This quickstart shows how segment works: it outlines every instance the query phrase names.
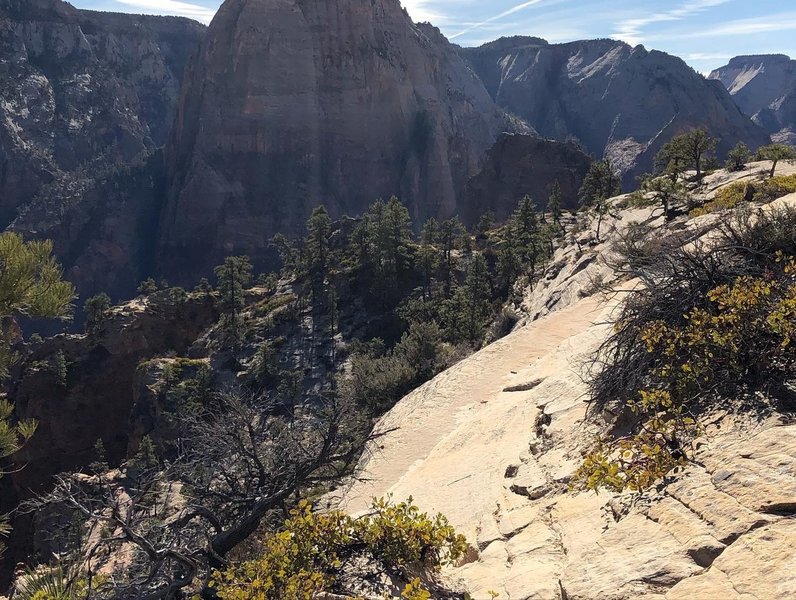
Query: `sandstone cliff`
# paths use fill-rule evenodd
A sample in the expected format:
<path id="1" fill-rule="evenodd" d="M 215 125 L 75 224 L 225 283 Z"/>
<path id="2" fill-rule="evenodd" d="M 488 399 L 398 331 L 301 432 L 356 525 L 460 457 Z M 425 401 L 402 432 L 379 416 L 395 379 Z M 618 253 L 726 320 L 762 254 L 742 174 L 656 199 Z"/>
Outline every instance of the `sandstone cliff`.
<path id="1" fill-rule="evenodd" d="M 205 28 L 187 19 L 124 15 L 78 10 L 60 0 L 0 0 L 0 223 L 0 229 L 17 220 L 13 227 L 29 235 L 56 238 L 57 252 L 82 292 L 91 293 L 101 288 L 118 294 L 128 294 L 137 282 L 140 265 L 137 249 L 129 245 L 130 238 L 141 238 L 138 224 L 159 197 L 153 192 L 141 193 L 133 175 L 131 185 L 121 174 L 132 162 L 148 181 L 143 187 L 153 187 L 157 169 L 138 169 L 147 162 L 146 155 L 165 142 L 171 126 L 185 63 L 196 48 Z"/>
<path id="2" fill-rule="evenodd" d="M 436 28 L 414 25 L 397 0 L 365 2 L 310 0 L 230 0 L 224 4 L 211 25 L 199 56 L 189 68 L 169 152 L 168 198 L 161 222 L 160 265 L 167 275 L 187 279 L 232 253 L 248 253 L 260 267 L 274 261 L 267 242 L 276 233 L 298 233 L 312 208 L 323 202 L 334 216 L 359 214 L 377 198 L 397 195 L 408 205 L 415 223 L 432 216 L 446 217 L 456 213 L 467 178 L 476 173 L 483 154 L 507 124 L 484 88 Z"/>
<path id="3" fill-rule="evenodd" d="M 633 185 L 637 175 L 651 170 L 654 156 L 664 143 L 687 128 L 705 127 L 720 140 L 718 152 L 721 156 L 740 140 L 755 148 L 769 141 L 767 135 L 740 112 L 724 89 L 715 82 L 707 81 L 678 58 L 656 51 L 648 51 L 642 46 L 633 47 L 621 42 L 609 40 L 582 41 L 563 44 L 550 44 L 536 38 L 505 38 L 478 48 L 461 49 L 461 53 L 480 77 L 499 106 L 524 119 L 543 136 L 561 140 L 573 138 L 598 158 L 608 156 L 623 173 L 626 187 Z"/>
<path id="4" fill-rule="evenodd" d="M 712 72 L 708 78 L 719 80 L 726 87 L 741 110 L 772 135 L 775 141 L 792 144 L 796 143 L 796 62 L 785 55 L 763 55 L 761 56 L 741 56 L 733 58 L 727 65 Z"/>

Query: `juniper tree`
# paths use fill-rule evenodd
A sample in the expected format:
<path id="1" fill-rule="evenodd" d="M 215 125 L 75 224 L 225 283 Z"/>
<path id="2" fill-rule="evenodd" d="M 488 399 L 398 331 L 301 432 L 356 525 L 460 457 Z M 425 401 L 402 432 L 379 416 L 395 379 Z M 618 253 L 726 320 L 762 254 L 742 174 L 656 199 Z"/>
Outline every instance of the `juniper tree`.
<path id="1" fill-rule="evenodd" d="M 796 149 L 791 146 L 784 144 L 772 144 L 760 148 L 757 152 L 757 159 L 772 161 L 772 167 L 769 175 L 772 179 L 775 175 L 777 166 L 780 161 L 792 161 L 796 160 Z"/>

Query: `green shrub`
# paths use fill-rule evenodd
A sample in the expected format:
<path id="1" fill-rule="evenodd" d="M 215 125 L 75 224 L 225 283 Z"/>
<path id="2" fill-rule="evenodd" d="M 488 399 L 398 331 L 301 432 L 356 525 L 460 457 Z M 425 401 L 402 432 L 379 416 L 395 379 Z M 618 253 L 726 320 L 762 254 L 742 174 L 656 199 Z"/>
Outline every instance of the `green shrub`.
<path id="1" fill-rule="evenodd" d="M 388 500 L 375 500 L 370 514 L 355 519 L 341 512 L 313 513 L 308 502 L 303 501 L 284 524 L 282 530 L 265 538 L 261 557 L 215 573 L 211 583 L 222 600 L 311 600 L 323 591 L 334 591 L 343 568 L 352 559 L 362 556 L 378 561 L 390 570 L 406 567 L 418 568 L 433 573 L 438 573 L 442 566 L 458 559 L 466 552 L 467 544 L 442 515 L 431 517 L 419 510 L 410 500 L 394 505 Z M 405 598 L 428 598 L 419 582 L 415 579 L 407 588 Z"/>
<path id="2" fill-rule="evenodd" d="M 796 368 L 796 260 L 778 255 L 775 264 L 763 276 L 740 276 L 731 284 L 720 285 L 706 294 L 704 305 L 693 307 L 679 324 L 656 319 L 643 325 L 637 334 L 648 355 L 638 379 L 646 383 L 637 400 L 628 402 L 628 406 L 638 418 L 637 433 L 615 440 L 602 440 L 584 462 L 574 479 L 576 483 L 590 489 L 604 487 L 616 491 L 641 491 L 651 486 L 675 467 L 684 463 L 688 455 L 687 445 L 699 428 L 691 413 L 714 407 L 726 408 L 737 399 L 761 392 L 767 396 L 792 403 L 793 398 L 786 385 Z"/>
<path id="3" fill-rule="evenodd" d="M 792 193 L 796 192 L 796 175 L 780 176 L 762 181 L 746 181 L 736 182 L 721 189 L 717 192 L 715 198 L 701 207 L 694 209 L 690 215 L 694 217 L 735 208 L 747 201 L 758 203 L 767 203 Z"/>

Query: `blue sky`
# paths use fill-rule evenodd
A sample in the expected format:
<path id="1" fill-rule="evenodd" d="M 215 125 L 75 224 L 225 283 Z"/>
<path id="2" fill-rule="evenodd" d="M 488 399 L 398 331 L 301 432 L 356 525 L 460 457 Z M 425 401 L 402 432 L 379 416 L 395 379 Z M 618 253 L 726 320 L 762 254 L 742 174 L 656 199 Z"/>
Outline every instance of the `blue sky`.
<path id="1" fill-rule="evenodd" d="M 461 45 L 478 45 L 505 35 L 534 35 L 555 42 L 598 37 L 610 37 L 679 55 L 699 71 L 706 72 L 727 62 L 730 57 L 741 54 L 784 53 L 796 58 L 796 0 L 578 0 L 402 0 L 415 21 L 432 21 L 450 38 Z M 73 4 L 82 8 L 156 14 L 179 14 L 209 23 L 220 0 L 72 0 Z"/>

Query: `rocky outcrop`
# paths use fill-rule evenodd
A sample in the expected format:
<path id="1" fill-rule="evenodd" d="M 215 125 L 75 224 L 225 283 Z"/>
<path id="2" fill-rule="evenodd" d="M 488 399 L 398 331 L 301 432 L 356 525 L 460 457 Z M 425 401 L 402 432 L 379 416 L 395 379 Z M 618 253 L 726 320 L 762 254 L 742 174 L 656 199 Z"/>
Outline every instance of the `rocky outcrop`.
<path id="1" fill-rule="evenodd" d="M 111 310 L 100 330 L 92 335 L 63 335 L 52 338 L 33 350 L 21 366 L 9 395 L 14 398 L 15 412 L 20 419 L 35 419 L 38 423 L 37 435 L 13 459 L 26 468 L 12 477 L 18 490 L 29 490 L 48 485 L 49 477 L 56 473 L 85 466 L 94 456 L 94 447 L 98 439 L 102 441 L 111 463 L 126 458 L 131 413 L 136 395 L 135 375 L 139 364 L 154 357 L 184 354 L 204 330 L 216 321 L 218 313 L 213 300 L 205 294 L 197 293 L 175 301 L 166 291 L 147 298 L 140 298 Z"/>
<path id="2" fill-rule="evenodd" d="M 578 193 L 592 160 L 574 144 L 542 139 L 534 136 L 517 134 L 502 134 L 486 155 L 484 168 L 467 183 L 465 198 L 459 214 L 467 225 L 474 225 L 480 216 L 488 211 L 493 212 L 499 222 L 504 222 L 523 196 L 530 195 L 540 209 L 545 208 L 552 184 L 557 181 L 562 189 L 562 207 L 572 209 L 578 206 Z"/>
<path id="3" fill-rule="evenodd" d="M 260 267 L 274 262 L 267 242 L 277 232 L 292 234 L 300 231 L 312 208 L 324 203 L 334 217 L 360 214 L 374 199 L 397 195 L 408 205 L 414 221 L 450 216 L 458 210 L 466 180 L 477 172 L 482 156 L 505 126 L 505 120 L 482 85 L 439 31 L 429 26 L 415 26 L 397 0 L 354 2 L 347 0 L 230 0 L 223 5 L 210 27 L 199 56 L 188 71 L 169 153 L 169 196 L 161 221 L 160 263 L 166 275 L 186 279 L 217 263 L 225 254 L 249 254 Z"/>
<path id="4" fill-rule="evenodd" d="M 772 135 L 775 141 L 796 145 L 796 61 L 784 55 L 735 56 L 726 66 L 714 70 L 708 78 L 719 80 L 727 89 L 742 111 Z"/>
<path id="5" fill-rule="evenodd" d="M 129 247 L 128 239 L 138 237 L 139 222 L 159 197 L 153 192 L 141 193 L 140 187 L 152 187 L 157 175 L 150 170 L 141 171 L 147 183 L 124 171 L 133 163 L 137 171 L 156 147 L 164 144 L 172 123 L 185 64 L 197 47 L 205 27 L 187 19 L 126 15 L 77 10 L 61 0 L 0 0 L 0 229 L 17 220 L 15 228 L 29 235 L 56 238 L 57 252 L 83 293 L 103 289 L 119 295 L 128 294 L 136 283 L 140 262 L 136 248 Z"/>
<path id="6" fill-rule="evenodd" d="M 720 140 L 718 152 L 721 156 L 740 140 L 755 148 L 768 142 L 768 136 L 739 111 L 719 82 L 707 81 L 677 57 L 611 40 L 582 41 L 563 44 L 550 44 L 536 38 L 515 37 L 504 39 L 476 48 L 462 49 L 461 53 L 480 77 L 499 106 L 523 119 L 542 136 L 561 140 L 576 139 L 587 151 L 598 157 L 608 156 L 622 172 L 627 186 L 635 183 L 635 176 L 652 169 L 654 155 L 665 142 L 688 128 L 705 127 Z"/>

